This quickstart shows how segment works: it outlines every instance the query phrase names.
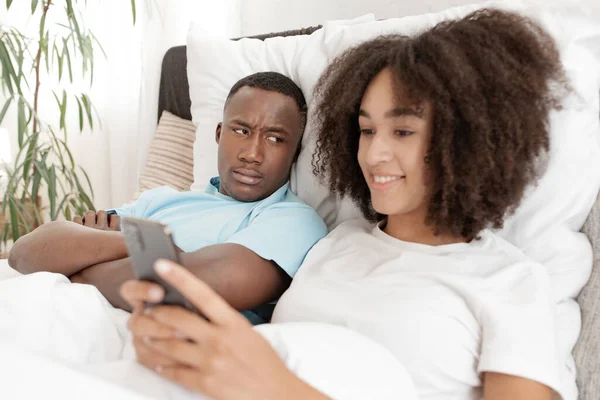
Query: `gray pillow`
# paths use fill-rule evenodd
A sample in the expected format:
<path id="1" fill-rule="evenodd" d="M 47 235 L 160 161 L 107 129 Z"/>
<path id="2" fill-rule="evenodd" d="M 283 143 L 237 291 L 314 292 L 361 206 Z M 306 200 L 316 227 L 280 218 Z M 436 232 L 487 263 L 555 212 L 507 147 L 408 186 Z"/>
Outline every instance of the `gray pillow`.
<path id="1" fill-rule="evenodd" d="M 577 382 L 580 393 L 579 400 L 600 400 L 600 196 L 599 196 L 582 230 L 590 240 L 593 250 L 593 270 L 589 281 L 577 299 L 580 306 L 582 315 L 582 328 L 580 336 L 574 351 L 574 356 L 577 367 Z"/>

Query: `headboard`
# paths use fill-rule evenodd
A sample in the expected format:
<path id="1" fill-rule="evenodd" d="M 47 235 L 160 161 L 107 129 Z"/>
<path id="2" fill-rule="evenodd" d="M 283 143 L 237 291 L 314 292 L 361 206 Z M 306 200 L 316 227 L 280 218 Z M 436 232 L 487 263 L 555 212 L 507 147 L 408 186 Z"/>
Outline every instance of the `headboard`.
<path id="1" fill-rule="evenodd" d="M 158 106 L 158 120 L 164 110 L 166 110 L 184 119 L 191 120 L 191 102 L 189 92 L 189 86 L 187 76 L 187 62 L 186 45 L 172 47 L 165 54 L 162 64 Z M 280 37 L 302 35 L 308 35 L 321 28 L 322 25 L 301 29 L 253 36 L 247 37 L 262 40 L 273 37 Z M 242 38 L 235 38 L 234 40 L 238 40 Z"/>

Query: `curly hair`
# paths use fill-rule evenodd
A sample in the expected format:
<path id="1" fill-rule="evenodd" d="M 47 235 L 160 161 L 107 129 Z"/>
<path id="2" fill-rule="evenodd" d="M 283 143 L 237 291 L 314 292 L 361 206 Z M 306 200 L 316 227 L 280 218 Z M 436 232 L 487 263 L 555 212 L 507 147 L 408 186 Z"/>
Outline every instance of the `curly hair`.
<path id="1" fill-rule="evenodd" d="M 459 20 L 447 21 L 413 37 L 394 35 L 380 37 L 351 48 L 336 58 L 321 77 L 315 88 L 316 109 L 314 122 L 317 133 L 317 145 L 313 160 L 313 173 L 341 197 L 349 195 L 360 208 L 364 216 L 373 221 L 382 217 L 372 208 L 369 189 L 357 161 L 360 134 L 358 115 L 362 98 L 371 80 L 384 69 L 391 68 L 398 86 L 414 104 L 430 103 L 433 109 L 432 138 L 428 149 L 427 166 L 430 170 L 431 198 L 425 223 L 434 226 L 436 234 L 442 232 L 473 239 L 486 227 L 502 228 L 505 217 L 516 209 L 528 185 L 536 182 L 541 170 L 540 157 L 549 150 L 549 112 L 561 108 L 561 99 L 570 89 L 555 43 L 535 22 L 518 14 L 483 8 Z"/>

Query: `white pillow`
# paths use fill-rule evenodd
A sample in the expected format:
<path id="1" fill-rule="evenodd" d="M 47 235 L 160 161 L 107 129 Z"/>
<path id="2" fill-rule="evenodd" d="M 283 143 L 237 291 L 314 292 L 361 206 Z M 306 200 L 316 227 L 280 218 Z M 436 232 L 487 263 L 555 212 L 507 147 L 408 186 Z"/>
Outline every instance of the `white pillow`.
<path id="1" fill-rule="evenodd" d="M 192 121 L 197 127 L 194 148 L 194 182 L 190 190 L 204 190 L 209 179 L 217 175 L 217 145 L 215 139 L 215 128 L 222 119 L 223 105 L 232 86 L 240 79 L 253 73 L 265 71 L 275 71 L 284 74 L 299 84 L 308 100 L 311 90 L 305 89 L 314 85 L 328 62 L 326 54 L 319 44 L 324 31 L 375 20 L 373 13 L 350 20 L 329 21 L 313 37 L 306 35 L 270 38 L 263 41 L 256 39 L 242 39 L 238 41 L 225 40 L 211 35 L 205 28 L 204 23 L 192 21 L 187 40 L 187 68 L 190 91 Z"/>
<path id="2" fill-rule="evenodd" d="M 386 33 L 412 34 L 427 29 L 444 20 L 461 17 L 478 8 L 491 6 L 520 12 L 538 21 L 556 39 L 566 70 L 577 93 L 565 99 L 565 109 L 551 114 L 551 148 L 548 168 L 536 187 L 529 191 L 515 215 L 508 219 L 499 234 L 517 246 L 529 256 L 547 267 L 552 279 L 557 306 L 559 353 L 564 360 L 563 385 L 567 400 L 576 399 L 575 368 L 571 352 L 579 334 L 580 324 L 579 306 L 574 300 L 589 277 L 592 263 L 590 245 L 584 235 L 579 232 L 596 198 L 600 184 L 600 100 L 600 27 L 598 9 L 590 2 L 553 2 L 526 0 L 457 7 L 439 13 L 359 23 L 348 26 L 341 24 L 325 24 L 324 28 L 308 36 L 268 39 L 263 42 L 249 39 L 237 42 L 204 40 L 192 26 L 188 40 L 188 69 L 194 122 L 198 125 L 195 159 L 195 189 L 204 187 L 208 178 L 207 169 L 212 167 L 212 174 L 216 174 L 216 146 L 214 142 L 214 127 L 221 117 L 223 103 L 229 89 L 239 78 L 254 72 L 270 70 L 283 73 L 295 80 L 304 92 L 309 106 L 309 119 L 303 142 L 303 149 L 292 173 L 292 189 L 306 202 L 315 208 L 331 228 L 346 220 L 360 215 L 349 199 L 341 201 L 320 185 L 312 174 L 311 162 L 315 138 L 311 118 L 313 110 L 312 91 L 319 76 L 329 62 L 342 51 L 353 45 Z"/>
<path id="3" fill-rule="evenodd" d="M 290 369 L 301 379 L 331 398 L 340 400 L 389 399 L 417 400 L 415 387 L 406 369 L 386 348 L 361 334 L 344 327 L 320 323 L 302 322 L 267 324 L 260 325 L 254 328 L 265 337 Z"/>

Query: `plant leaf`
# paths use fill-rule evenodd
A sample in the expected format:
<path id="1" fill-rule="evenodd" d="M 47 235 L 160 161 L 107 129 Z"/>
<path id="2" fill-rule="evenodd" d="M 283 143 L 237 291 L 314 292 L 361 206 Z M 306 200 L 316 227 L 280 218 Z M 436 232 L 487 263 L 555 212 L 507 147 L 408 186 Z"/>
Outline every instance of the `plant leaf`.
<path id="1" fill-rule="evenodd" d="M 86 94 L 82 94 L 81 98 L 88 120 L 89 125 L 93 130 L 93 118 L 91 110 L 91 103 L 87 95 Z"/>
<path id="2" fill-rule="evenodd" d="M 64 210 L 63 214 L 65 218 L 67 221 L 71 221 L 72 220 L 72 216 L 70 207 L 67 204 L 67 206 Z M 69 198 L 66 195 L 65 200 Z"/>
<path id="3" fill-rule="evenodd" d="M 1 235 L 1 242 L 5 245 L 6 245 L 10 237 L 9 235 L 10 225 L 11 227 L 10 223 L 5 222 L 3 230 Z"/>
<path id="4" fill-rule="evenodd" d="M 29 143 L 24 163 L 23 164 L 22 177 L 26 180 L 29 175 L 30 171 L 31 165 L 37 157 L 37 138 L 38 134 L 31 134 L 32 139 Z"/>
<path id="5" fill-rule="evenodd" d="M 59 139 L 57 139 L 62 145 L 64 148 L 69 158 L 71 169 L 73 169 L 75 168 L 75 164 L 74 159 L 70 150 L 66 143 L 66 142 L 63 141 Z"/>
<path id="6" fill-rule="evenodd" d="M 34 199 L 36 199 L 38 195 L 42 177 L 41 176 L 39 173 L 35 173 L 35 175 L 31 186 L 32 192 L 32 196 L 30 196 Z"/>
<path id="7" fill-rule="evenodd" d="M 5 103 L 3 107 L 0 111 L 0 122 L 1 124 L 11 104 L 13 99 L 12 98 L 8 98 Z"/>
<path id="8" fill-rule="evenodd" d="M 41 18 L 40 23 L 39 34 L 40 40 L 45 37 L 44 30 L 45 32 L 45 25 L 46 21 L 47 13 L 43 13 Z"/>
<path id="9" fill-rule="evenodd" d="M 34 14 L 36 10 L 38 4 L 38 0 L 32 0 L 31 5 L 31 14 Z"/>
<path id="10" fill-rule="evenodd" d="M 62 79 L 63 72 L 64 52 L 60 55 L 58 48 L 55 43 L 53 47 L 53 54 L 52 59 L 53 57 L 53 63 L 55 55 L 57 60 L 58 66 L 58 73 L 59 83 Z"/>
<path id="11" fill-rule="evenodd" d="M 57 215 L 56 202 L 57 193 L 56 192 L 56 178 L 57 180 L 55 167 L 53 164 L 48 170 L 48 194 L 50 205 L 50 216 L 52 221 L 56 220 Z"/>
<path id="12" fill-rule="evenodd" d="M 83 118 L 83 109 L 81 103 L 81 102 L 77 96 L 75 96 L 76 99 L 78 104 L 79 120 L 79 128 L 81 133 L 83 130 L 84 119 Z M 0 121 L 1 123 L 1 119 Z"/>
<path id="13" fill-rule="evenodd" d="M 46 68 L 46 72 L 49 73 L 49 59 L 48 55 L 49 35 L 49 30 L 48 32 L 47 30 L 46 35 L 40 43 L 41 48 L 44 55 L 44 59 Z"/>
<path id="14" fill-rule="evenodd" d="M 96 44 L 100 49 L 103 54 L 104 58 L 108 58 L 107 57 L 106 53 L 103 47 L 99 41 L 96 37 L 91 31 L 90 34 L 92 38 L 96 43 Z"/>
<path id="15" fill-rule="evenodd" d="M 70 82 L 73 83 L 73 79 L 72 66 L 70 54 L 68 47 L 68 44 L 66 39 L 64 39 L 64 42 L 63 55 L 66 55 L 67 60 L 67 64 L 69 75 Z"/>
<path id="16" fill-rule="evenodd" d="M 9 200 L 9 209 L 10 221 L 12 233 L 13 241 L 16 241 L 20 237 L 19 232 L 19 217 L 23 218 L 22 217 L 22 213 L 20 213 L 16 204 L 15 200 L 11 197 Z"/>
<path id="17" fill-rule="evenodd" d="M 133 25 L 137 24 L 136 23 L 136 5 L 135 0 L 131 0 L 131 5 L 133 21 Z"/>
<path id="18" fill-rule="evenodd" d="M 14 0 L 6 0 L 6 6 L 7 10 L 10 9 L 11 5 L 13 1 Z"/>
<path id="19" fill-rule="evenodd" d="M 0 40 L 0 62 L 2 63 L 3 81 L 4 85 L 8 88 L 11 95 L 14 93 L 12 82 L 17 82 L 18 80 L 16 73 L 12 64 L 12 58 L 4 42 Z M 17 85 L 17 90 L 19 89 Z"/>
<path id="20" fill-rule="evenodd" d="M 65 119 L 66 121 L 67 103 L 67 97 L 66 92 L 67 91 L 63 90 L 62 103 L 61 101 L 60 110 L 60 129 L 66 131 L 66 124 Z"/>
<path id="21" fill-rule="evenodd" d="M 94 196 L 94 193 L 92 185 L 89 177 L 87 173 L 84 169 L 80 167 L 81 172 L 83 173 L 85 178 L 86 178 L 87 183 L 90 190 L 90 193 L 93 199 Z"/>
<path id="22" fill-rule="evenodd" d="M 23 99 L 19 99 L 18 102 L 18 143 L 20 148 L 23 144 L 24 139 L 26 132 L 27 127 L 26 124 L 25 112 L 24 101 Z"/>
<path id="23" fill-rule="evenodd" d="M 70 194 L 66 194 L 56 208 L 56 217 L 58 217 L 58 214 L 62 212 L 65 217 L 66 217 L 65 212 L 70 209 L 69 208 L 67 202 L 69 198 Z M 69 214 L 69 218 L 67 218 L 67 220 L 71 221 L 70 215 L 70 211 Z M 67 206 L 65 209 L 65 204 L 67 204 Z"/>

